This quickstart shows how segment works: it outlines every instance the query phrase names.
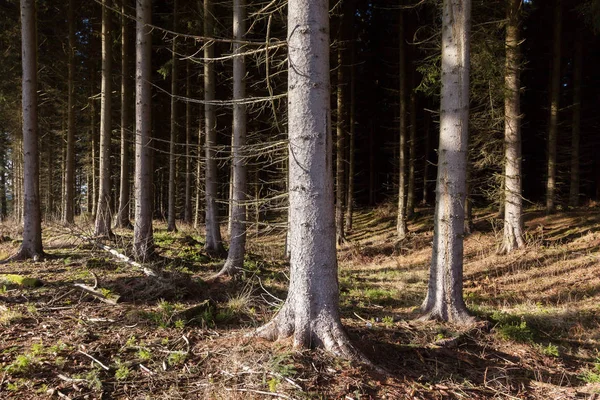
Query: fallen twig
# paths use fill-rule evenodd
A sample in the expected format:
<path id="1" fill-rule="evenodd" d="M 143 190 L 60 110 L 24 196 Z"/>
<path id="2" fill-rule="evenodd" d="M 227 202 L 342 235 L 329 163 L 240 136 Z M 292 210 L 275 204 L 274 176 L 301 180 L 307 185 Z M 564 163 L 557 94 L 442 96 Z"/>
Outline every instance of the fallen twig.
<path id="1" fill-rule="evenodd" d="M 289 399 L 294 399 L 291 397 L 280 393 L 274 392 L 269 392 L 251 389 L 237 388 L 225 388 L 226 391 L 230 391 L 247 392 L 260 394 L 265 395 L 267 395 L 280 398 Z"/>
<path id="2" fill-rule="evenodd" d="M 118 303 L 119 296 L 109 297 L 105 295 L 100 291 L 95 289 L 95 288 L 80 283 L 76 283 L 72 285 L 76 287 L 77 287 L 89 294 L 92 295 L 97 298 L 101 301 L 108 304 L 115 305 Z"/>
<path id="3" fill-rule="evenodd" d="M 96 363 L 100 366 L 107 371 L 111 370 L 110 369 L 110 368 L 89 354 L 84 352 L 80 350 L 78 350 L 78 352 L 86 356 Z"/>

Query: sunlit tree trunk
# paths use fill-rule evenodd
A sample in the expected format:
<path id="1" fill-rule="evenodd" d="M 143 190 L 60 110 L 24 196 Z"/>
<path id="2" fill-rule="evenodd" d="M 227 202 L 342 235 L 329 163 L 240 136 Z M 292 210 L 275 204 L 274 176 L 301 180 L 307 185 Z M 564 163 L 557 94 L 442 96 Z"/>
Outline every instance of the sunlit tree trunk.
<path id="1" fill-rule="evenodd" d="M 346 158 L 345 160 L 346 146 L 346 112 L 345 108 L 346 96 L 345 68 L 344 56 L 346 20 L 348 16 L 344 13 L 339 17 L 340 22 L 338 38 L 337 61 L 337 108 L 336 131 L 336 175 L 335 190 L 336 196 L 335 209 L 336 239 L 338 246 L 345 242 L 344 217 L 345 208 L 344 203 L 346 194 L 345 183 L 346 176 L 345 173 Z"/>
<path id="2" fill-rule="evenodd" d="M 400 67 L 399 72 L 399 79 L 400 83 L 399 88 L 400 119 L 399 126 L 399 177 L 398 200 L 398 205 L 397 224 L 396 226 L 398 239 L 402 239 L 407 235 L 408 231 L 406 217 L 406 159 L 405 155 L 406 149 L 406 47 L 404 43 L 404 11 L 400 9 L 399 28 L 399 51 L 400 55 L 399 62 Z"/>
<path id="3" fill-rule="evenodd" d="M 570 190 L 569 197 L 569 207 L 577 207 L 579 204 L 580 174 L 580 139 L 581 123 L 582 75 L 583 53 L 583 39 L 582 30 L 578 28 L 577 35 L 577 39 L 575 42 L 575 56 L 573 78 L 573 112 L 571 150 Z"/>
<path id="4" fill-rule="evenodd" d="M 350 89 L 349 132 L 349 144 L 348 175 L 347 199 L 346 204 L 346 229 L 351 232 L 353 228 L 354 189 L 355 161 L 355 107 L 356 103 L 355 92 L 355 77 L 356 68 L 355 70 L 355 45 L 353 40 L 351 44 Z"/>
<path id="5" fill-rule="evenodd" d="M 75 64 L 74 56 L 75 50 L 75 32 L 74 9 L 74 0 L 69 0 L 68 11 L 68 63 L 68 78 L 67 127 L 65 171 L 63 208 L 62 221 L 69 224 L 74 223 L 74 214 L 75 158 L 75 120 L 74 97 L 74 86 Z"/>
<path id="6" fill-rule="evenodd" d="M 471 319 L 463 299 L 463 256 L 464 208 L 466 189 L 466 179 L 469 107 L 469 57 L 470 45 L 469 41 L 471 6 L 470 0 L 444 0 L 443 5 L 442 30 L 442 69 L 440 119 L 440 135 L 434 228 L 433 248 L 427 295 L 422 306 L 425 319 L 436 319 L 458 323 L 469 323 Z"/>
<path id="7" fill-rule="evenodd" d="M 429 154 L 431 145 L 430 142 L 431 141 L 429 116 L 425 115 L 423 126 L 424 126 L 425 143 L 423 163 L 423 184 L 422 199 L 421 204 L 426 205 L 428 200 L 429 194 L 428 186 L 429 184 L 428 180 L 429 168 Z"/>
<path id="8" fill-rule="evenodd" d="M 546 198 L 546 211 L 550 213 L 554 212 L 556 207 L 556 185 L 557 151 L 558 121 L 560 94 L 561 44 L 562 27 L 561 4 L 561 0 L 555 0 L 554 20 L 553 53 L 551 82 L 550 93 L 550 110 L 549 123 L 548 146 L 548 156 Z"/>
<path id="9" fill-rule="evenodd" d="M 170 135 L 169 158 L 169 171 L 168 194 L 168 214 L 167 218 L 168 224 L 167 231 L 177 231 L 176 224 L 176 180 L 177 176 L 176 167 L 176 146 L 178 126 L 178 106 L 176 97 L 178 94 L 178 82 L 177 82 L 179 62 L 177 52 L 177 38 L 175 35 L 172 40 L 172 54 L 171 87 L 171 114 Z M 173 7 L 173 31 L 177 32 L 178 17 L 177 16 L 178 0 L 174 0 Z"/>
<path id="10" fill-rule="evenodd" d="M 151 54 L 152 50 L 151 23 L 151 0 L 136 0 L 136 77 L 135 82 L 136 86 L 135 103 L 136 133 L 135 195 L 136 199 L 133 252 L 136 259 L 145 260 L 153 256 L 154 245 L 152 225 L 153 207 L 153 194 L 152 190 L 153 178 L 151 139 Z"/>

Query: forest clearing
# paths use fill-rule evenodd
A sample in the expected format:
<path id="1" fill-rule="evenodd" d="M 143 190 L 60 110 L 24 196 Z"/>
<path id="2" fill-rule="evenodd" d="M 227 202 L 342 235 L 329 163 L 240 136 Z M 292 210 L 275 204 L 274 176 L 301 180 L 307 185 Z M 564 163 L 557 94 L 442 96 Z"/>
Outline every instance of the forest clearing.
<path id="1" fill-rule="evenodd" d="M 0 265 L 0 326 L 0 397 L 24 399 L 63 395 L 73 399 L 94 398 L 168 399 L 191 398 L 391 399 L 490 398 L 556 399 L 591 398 L 600 391 L 599 317 L 600 291 L 600 213 L 596 207 L 545 217 L 543 210 L 526 210 L 525 221 L 529 246 L 508 256 L 496 255 L 499 234 L 492 212 L 476 211 L 474 232 L 465 239 L 465 296 L 468 307 L 480 319 L 477 327 L 462 328 L 446 323 L 418 321 L 418 309 L 426 293 L 427 273 L 431 257 L 432 217 L 430 209 L 419 210 L 419 216 L 410 226 L 411 236 L 397 245 L 394 233 L 394 208 L 385 206 L 356 214 L 356 228 L 339 252 L 342 320 L 352 341 L 383 372 L 318 351 L 294 349 L 289 341 L 272 342 L 246 336 L 272 317 L 286 295 L 288 270 L 283 254 L 283 235 L 273 232 L 249 237 L 243 275 L 239 279 L 221 278 L 213 282 L 205 282 L 222 266 L 222 260 L 209 258 L 202 250 L 203 237 L 184 227 L 177 233 L 166 233 L 166 226 L 157 226 L 156 236 L 169 289 L 161 286 L 130 265 L 57 226 L 44 229 L 48 261 Z M 18 232 L 3 225 L 2 255 L 14 253 L 18 247 Z M 72 284 L 81 282 L 93 288 L 95 280 L 98 290 L 110 297 L 119 296 L 117 304 L 106 304 Z M 121 251 L 131 243 L 130 231 L 119 231 L 113 246 Z M 9 279 L 7 273 L 42 281 L 43 286 L 35 287 Z"/>

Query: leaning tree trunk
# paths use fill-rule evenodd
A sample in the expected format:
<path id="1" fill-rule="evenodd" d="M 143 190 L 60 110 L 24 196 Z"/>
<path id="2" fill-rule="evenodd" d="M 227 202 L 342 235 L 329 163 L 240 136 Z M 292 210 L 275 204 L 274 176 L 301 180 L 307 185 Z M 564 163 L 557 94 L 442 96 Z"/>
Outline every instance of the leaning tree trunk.
<path id="1" fill-rule="evenodd" d="M 172 40 L 171 98 L 170 142 L 169 151 L 169 171 L 168 194 L 168 204 L 167 223 L 168 221 L 167 232 L 177 231 L 176 224 L 176 160 L 177 123 L 178 115 L 178 106 L 176 97 L 178 93 L 178 85 L 177 81 L 178 69 L 177 38 L 175 35 Z M 177 33 L 177 14 L 178 0 L 174 0 L 173 9 L 173 31 Z"/>
<path id="2" fill-rule="evenodd" d="M 406 144 L 406 73 L 405 69 L 406 59 L 406 48 L 404 44 L 404 11 L 400 9 L 399 26 L 399 51 L 400 55 L 399 62 L 400 67 L 399 72 L 399 101 L 400 105 L 399 126 L 399 181 L 398 196 L 397 233 L 398 239 L 404 239 L 408 233 L 406 213 L 406 158 L 405 156 Z"/>
<path id="3" fill-rule="evenodd" d="M 214 55 L 214 45 L 211 41 L 204 46 L 204 59 L 205 57 L 204 72 L 205 108 L 205 125 L 206 129 L 205 154 L 206 161 L 205 172 L 206 217 L 205 218 L 206 234 L 205 251 L 210 254 L 221 256 L 225 251 L 222 242 L 218 216 L 218 207 L 216 202 L 218 194 L 217 185 L 217 170 L 216 149 L 217 141 L 215 104 L 211 103 L 215 100 L 215 79 L 214 62 L 210 61 Z M 212 37 L 214 28 L 214 17 L 212 0 L 204 0 L 204 35 L 208 38 Z"/>
<path id="4" fill-rule="evenodd" d="M 38 129 L 37 78 L 37 53 L 35 7 L 35 0 L 21 0 L 20 4 L 21 14 L 22 64 L 22 109 L 23 123 L 22 128 L 23 138 L 23 239 L 20 250 L 14 259 L 37 258 L 43 256 L 43 250 L 41 232 L 41 219 L 39 189 Z"/>
<path id="5" fill-rule="evenodd" d="M 288 101 L 290 106 L 288 111 L 290 192 L 290 214 L 291 236 L 290 282 L 287 300 L 272 321 L 259 329 L 256 334 L 273 340 L 292 336 L 296 347 L 322 347 L 342 356 L 355 357 L 356 353 L 345 333 L 340 321 L 335 234 L 333 182 L 332 175 L 329 76 L 329 25 L 327 0 L 289 0 L 288 5 Z"/>
<path id="6" fill-rule="evenodd" d="M 230 245 L 226 262 L 219 274 L 235 274 L 241 271 L 243 267 L 246 241 L 246 213 L 247 171 L 245 154 L 246 136 L 246 105 L 236 102 L 233 107 L 233 137 L 232 142 L 233 164 L 233 190 L 232 197 Z M 240 42 L 244 40 L 246 29 L 246 9 L 245 0 L 233 0 L 233 29 L 234 39 L 239 42 L 233 43 L 233 53 L 238 56 L 233 58 L 233 100 L 242 102 L 245 97 L 245 61 L 243 55 L 243 48 Z"/>
<path id="7" fill-rule="evenodd" d="M 136 149 L 135 178 L 135 217 L 133 250 L 135 258 L 142 261 L 146 260 L 153 255 L 154 244 L 152 227 L 153 205 L 153 195 L 152 191 L 153 177 L 151 140 L 151 54 L 152 48 L 151 25 L 151 0 L 136 0 L 136 7 L 136 97 L 135 101 L 136 107 L 135 115 L 136 121 L 136 137 L 135 141 Z"/>
<path id="8" fill-rule="evenodd" d="M 131 229 L 132 225 L 129 218 L 130 202 L 130 157 L 129 144 L 131 136 L 131 111 L 132 93 L 131 80 L 129 74 L 130 38 L 128 18 L 126 14 L 127 10 L 126 8 L 127 0 L 121 0 L 121 68 L 122 72 L 121 79 L 121 155 L 120 178 L 120 190 L 118 212 L 116 220 L 116 225 L 121 228 Z"/>
<path id="9" fill-rule="evenodd" d="M 344 12 L 339 18 L 340 22 L 339 30 L 337 55 L 338 59 L 337 74 L 337 108 L 336 131 L 336 186 L 335 190 L 336 194 L 335 209 L 336 239 L 338 245 L 345 243 L 344 220 L 344 202 L 346 193 L 345 188 L 345 167 L 346 163 L 345 156 L 346 151 L 345 124 L 346 113 L 345 108 L 345 88 L 344 43 L 345 37 L 344 33 L 345 27 L 345 20 L 347 17 Z"/>
<path id="10" fill-rule="evenodd" d="M 436 207 L 435 211 L 433 249 L 427 296 L 422 306 L 425 319 L 436 319 L 458 323 L 466 323 L 472 321 L 462 297 L 463 287 L 463 255 L 464 209 L 466 186 L 466 170 L 468 141 L 469 91 L 469 40 L 471 5 L 470 0 L 443 0 L 442 39 L 442 80 L 440 114 L 440 136 L 438 166 Z"/>
<path id="11" fill-rule="evenodd" d="M 556 205 L 556 175 L 557 153 L 558 120 L 560 96 L 561 43 L 562 20 L 561 11 L 561 0 L 555 0 L 554 21 L 554 34 L 553 38 L 554 44 L 553 52 L 552 69 L 550 93 L 550 112 L 549 123 L 548 146 L 547 185 L 546 190 L 546 209 L 547 213 L 551 213 L 555 211 Z"/>
<path id="12" fill-rule="evenodd" d="M 75 48 L 75 32 L 74 9 L 74 0 L 69 0 L 68 11 L 68 42 L 69 46 L 68 51 L 68 105 L 67 116 L 68 120 L 67 125 L 66 155 L 65 186 L 62 219 L 64 223 L 71 224 L 74 222 L 74 202 L 75 170 L 75 121 L 74 98 L 74 86 L 75 64 L 74 56 Z"/>
<path id="13" fill-rule="evenodd" d="M 583 56 L 583 45 L 582 30 L 578 28 L 577 35 L 577 39 L 575 45 L 575 53 L 573 89 L 573 114 L 572 129 L 571 152 L 570 186 L 569 203 L 570 208 L 579 206 L 580 168 L 579 164 L 580 152 L 581 109 L 582 72 Z"/>
<path id="14" fill-rule="evenodd" d="M 507 14 L 506 41 L 505 86 L 505 175 L 504 182 L 505 186 L 504 203 L 504 230 L 503 241 L 500 251 L 502 253 L 510 253 L 515 249 L 524 246 L 522 216 L 521 175 L 521 139 L 520 116 L 520 59 L 519 40 L 520 6 L 521 0 L 508 0 Z"/>
<path id="15" fill-rule="evenodd" d="M 102 0 L 102 75 L 100 133 L 99 192 L 98 205 L 95 224 L 95 236 L 112 236 L 111 225 L 111 208 L 110 204 L 111 186 L 111 170 L 110 166 L 111 148 L 111 109 L 112 79 L 111 75 L 112 53 L 111 49 L 112 43 L 110 25 L 110 12 L 108 0 Z"/>

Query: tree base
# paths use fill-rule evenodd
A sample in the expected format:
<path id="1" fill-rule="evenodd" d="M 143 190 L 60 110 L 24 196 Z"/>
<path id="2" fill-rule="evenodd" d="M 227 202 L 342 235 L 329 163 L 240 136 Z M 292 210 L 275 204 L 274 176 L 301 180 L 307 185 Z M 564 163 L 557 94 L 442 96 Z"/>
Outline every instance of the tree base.
<path id="1" fill-rule="evenodd" d="M 129 230 L 133 230 L 134 227 L 130 220 L 124 220 L 126 221 L 121 221 L 116 223 L 115 226 L 115 228 L 125 229 Z"/>
<path id="2" fill-rule="evenodd" d="M 24 249 L 20 249 L 18 253 L 12 256 L 7 259 L 0 261 L 0 264 L 5 264 L 16 261 L 23 261 L 33 259 L 34 262 L 43 261 L 48 257 L 43 251 L 39 252 L 34 252 Z"/>
<path id="3" fill-rule="evenodd" d="M 476 324 L 478 321 L 476 317 L 472 316 L 466 308 L 444 307 L 446 308 L 438 307 L 431 307 L 431 309 L 422 309 L 422 315 L 417 319 L 421 321 L 436 321 L 447 322 L 463 326 L 470 326 Z"/>

